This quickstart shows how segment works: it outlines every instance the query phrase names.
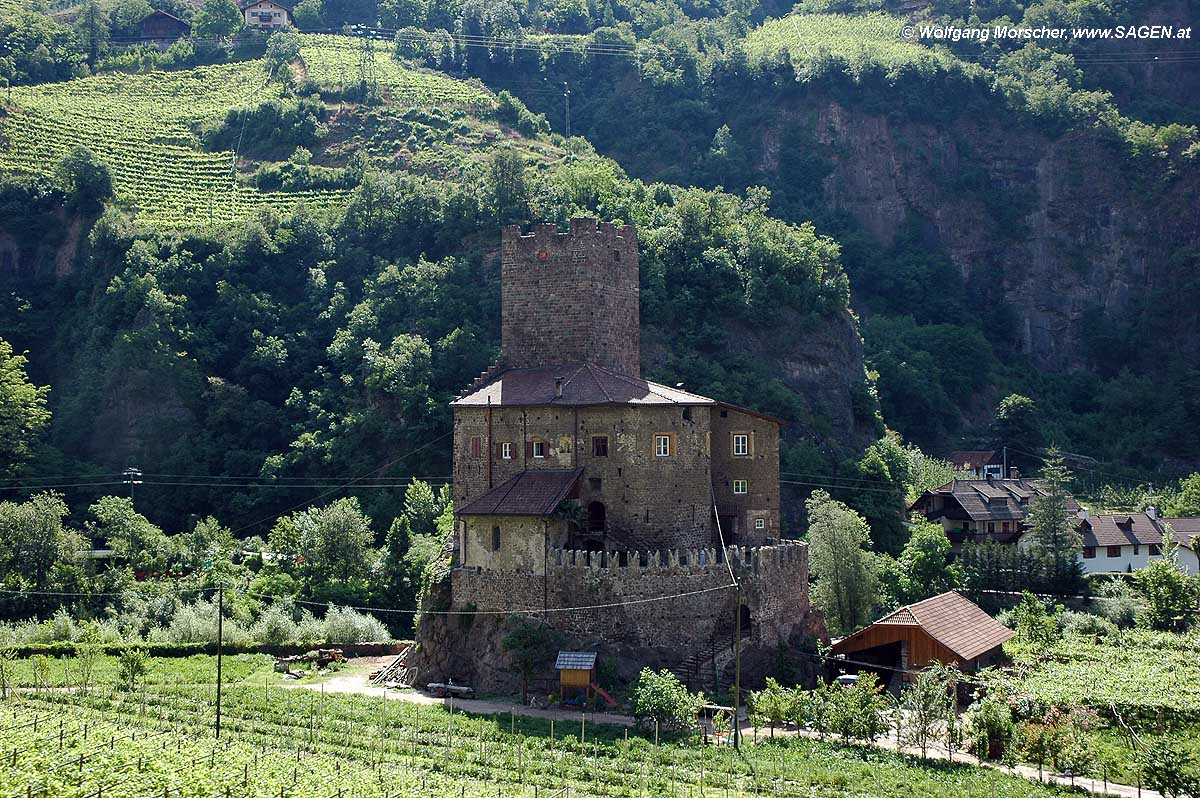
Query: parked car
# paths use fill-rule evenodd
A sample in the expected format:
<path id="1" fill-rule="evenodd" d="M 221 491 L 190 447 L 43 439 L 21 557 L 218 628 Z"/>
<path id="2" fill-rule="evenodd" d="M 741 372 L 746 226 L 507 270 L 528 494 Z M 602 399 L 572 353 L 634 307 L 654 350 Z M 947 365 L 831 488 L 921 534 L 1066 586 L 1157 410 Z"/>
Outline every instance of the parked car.
<path id="1" fill-rule="evenodd" d="M 858 680 L 858 674 L 843 674 L 835 678 L 835 684 L 845 687 L 852 687 L 856 685 Z"/>

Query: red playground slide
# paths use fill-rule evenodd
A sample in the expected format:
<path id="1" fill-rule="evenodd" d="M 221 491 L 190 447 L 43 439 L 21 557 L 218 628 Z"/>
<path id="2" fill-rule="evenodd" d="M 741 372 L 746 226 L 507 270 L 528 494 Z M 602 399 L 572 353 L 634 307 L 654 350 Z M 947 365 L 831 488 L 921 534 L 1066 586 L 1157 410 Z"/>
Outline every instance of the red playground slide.
<path id="1" fill-rule="evenodd" d="M 609 707 L 616 707 L 617 703 L 607 692 L 596 684 L 592 682 L 591 688 L 603 698 L 604 698 Z"/>

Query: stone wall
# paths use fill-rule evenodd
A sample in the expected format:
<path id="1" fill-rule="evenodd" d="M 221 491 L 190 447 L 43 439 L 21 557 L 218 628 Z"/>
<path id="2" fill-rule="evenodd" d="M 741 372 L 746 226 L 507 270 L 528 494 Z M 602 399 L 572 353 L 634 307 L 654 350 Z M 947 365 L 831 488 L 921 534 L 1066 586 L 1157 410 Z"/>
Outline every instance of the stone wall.
<path id="1" fill-rule="evenodd" d="M 678 660 L 733 632 L 735 599 L 727 564 L 719 557 L 719 548 L 620 552 L 550 551 L 548 575 L 457 568 L 451 574 L 452 605 L 456 610 L 469 607 L 482 611 L 523 611 L 542 616 L 563 633 L 578 639 L 600 639 L 629 646 L 671 649 Z M 774 546 L 752 548 L 730 547 L 726 553 L 740 581 L 754 643 L 768 647 L 787 641 L 810 625 L 807 591 L 807 545 L 790 541 Z"/>
<path id="2" fill-rule="evenodd" d="M 725 541 L 729 545 L 760 545 L 782 538 L 780 509 L 779 456 L 780 425 L 772 420 L 727 406 L 719 406 L 712 409 L 712 484 Z M 743 456 L 734 454 L 733 437 L 739 434 L 748 435 L 748 453 Z M 734 492 L 735 480 L 746 480 L 747 492 L 741 495 Z M 757 529 L 757 520 L 763 521 L 763 529 Z"/>
<path id="3" fill-rule="evenodd" d="M 515 516 L 469 516 L 462 519 L 459 524 L 458 565 L 487 570 L 506 570 L 525 573 L 543 573 L 547 552 L 547 539 L 552 546 L 560 542 L 562 522 L 554 518 Z"/>
<path id="4" fill-rule="evenodd" d="M 582 218 L 572 220 L 570 233 L 559 233 L 555 224 L 538 224 L 532 233 L 524 236 L 517 225 L 504 228 L 502 235 L 502 364 L 516 368 L 589 361 L 632 376 L 640 376 L 640 332 L 638 251 L 635 229 Z"/>
<path id="5" fill-rule="evenodd" d="M 604 545 L 625 548 L 680 547 L 703 546 L 713 544 L 709 425 L 710 407 L 599 406 L 572 408 L 455 408 L 454 457 L 454 499 L 458 506 L 488 491 L 488 461 L 491 457 L 491 487 L 497 486 L 526 469 L 583 469 L 578 498 L 585 511 L 594 501 L 603 504 L 608 534 Z M 670 457 L 658 457 L 653 449 L 655 434 L 673 435 L 673 449 Z M 608 456 L 594 456 L 594 437 L 606 436 Z M 531 442 L 538 440 L 545 442 L 545 458 L 533 458 Z M 504 443 L 510 443 L 511 459 L 503 459 Z M 475 457 L 472 438 L 480 439 L 479 456 Z"/>

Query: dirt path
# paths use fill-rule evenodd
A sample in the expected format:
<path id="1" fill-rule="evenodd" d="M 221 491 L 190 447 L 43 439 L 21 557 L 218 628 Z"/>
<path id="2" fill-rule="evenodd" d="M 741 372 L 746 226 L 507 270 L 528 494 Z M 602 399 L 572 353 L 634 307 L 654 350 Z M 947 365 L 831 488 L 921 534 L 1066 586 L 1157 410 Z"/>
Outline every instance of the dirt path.
<path id="1" fill-rule="evenodd" d="M 353 670 L 320 683 L 287 685 L 287 688 L 373 696 L 419 704 L 452 707 L 464 712 L 487 715 L 512 714 L 529 717 L 579 722 L 584 715 L 577 711 L 533 708 L 498 700 L 437 698 L 416 690 L 391 690 L 371 685 L 367 675 L 372 668 L 357 661 Z M 1106 786 L 1100 779 L 1076 778 L 1073 786 L 1097 795 L 1110 795 L 1122 798 L 1163 798 L 1160 794 L 1146 788 L 1110 783 Z M 1020 765 L 1011 768 L 996 763 L 984 762 L 981 766 L 1023 777 L 1030 780 L 1072 786 L 1071 777 L 1045 772 L 1040 775 L 1036 768 Z M 586 722 L 632 727 L 636 724 L 631 716 L 587 713 Z M 946 749 L 930 746 L 928 753 L 929 758 L 944 759 L 980 766 L 971 756 L 960 752 L 948 757 Z M 742 729 L 743 741 L 751 743 L 770 739 L 770 731 L 744 722 Z M 878 747 L 917 756 L 920 750 L 898 746 L 892 733 L 873 743 Z M 802 736 L 818 739 L 816 732 L 776 729 L 776 736 Z"/>
<path id="2" fill-rule="evenodd" d="M 367 670 L 335 676 L 322 682 L 286 685 L 288 689 L 305 689 L 329 693 L 358 694 L 425 705 L 439 705 L 474 714 L 493 715 L 510 713 L 526 717 L 580 722 L 585 713 L 570 710 L 533 708 L 499 700 L 438 698 L 416 690 L 394 690 L 370 685 Z M 586 722 L 631 727 L 635 725 L 634 718 L 625 715 L 602 713 L 586 713 Z"/>

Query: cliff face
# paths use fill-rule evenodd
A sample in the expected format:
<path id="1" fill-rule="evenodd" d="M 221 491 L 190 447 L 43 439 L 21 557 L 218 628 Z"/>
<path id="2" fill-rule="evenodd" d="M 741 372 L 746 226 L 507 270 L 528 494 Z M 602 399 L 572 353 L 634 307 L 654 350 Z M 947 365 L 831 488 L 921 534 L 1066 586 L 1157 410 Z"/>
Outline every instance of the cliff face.
<path id="1" fill-rule="evenodd" d="M 1189 263 L 1194 265 L 1200 251 L 1200 170 L 1190 166 L 1172 176 L 1153 157 L 1134 164 L 1116 143 L 1094 132 L 1072 133 L 1056 139 L 1032 130 L 984 124 L 965 118 L 937 125 L 901 119 L 812 97 L 803 111 L 783 108 L 759 128 L 757 168 L 769 176 L 778 168 L 780 146 L 790 126 L 805 125 L 829 164 L 819 189 L 821 199 L 830 209 L 847 214 L 884 249 L 892 245 L 905 227 L 913 225 L 930 248 L 943 250 L 958 268 L 978 302 L 1010 302 L 1016 327 L 998 332 L 1016 341 L 1038 366 L 1052 370 L 1084 369 L 1091 361 L 1085 330 L 1098 326 L 1154 332 L 1175 352 L 1200 343 L 1195 289 L 1181 281 Z"/>

